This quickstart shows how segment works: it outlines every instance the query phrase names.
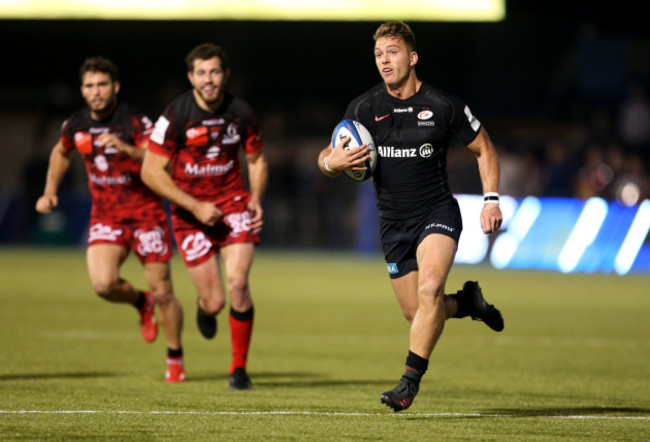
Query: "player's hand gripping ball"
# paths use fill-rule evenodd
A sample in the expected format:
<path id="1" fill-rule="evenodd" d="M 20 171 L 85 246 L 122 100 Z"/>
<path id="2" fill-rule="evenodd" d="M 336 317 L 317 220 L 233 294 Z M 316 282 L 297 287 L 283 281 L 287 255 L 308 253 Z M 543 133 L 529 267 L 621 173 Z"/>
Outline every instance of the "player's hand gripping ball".
<path id="1" fill-rule="evenodd" d="M 344 149 L 348 149 L 360 146 L 366 144 L 370 150 L 370 158 L 366 161 L 364 170 L 344 170 L 345 174 L 351 179 L 358 182 L 367 180 L 371 177 L 377 163 L 377 149 L 370 133 L 362 124 L 354 120 L 347 119 L 340 122 L 335 128 L 332 135 L 332 146 L 334 149 L 342 138 L 350 137 L 350 140 L 344 145 Z"/>

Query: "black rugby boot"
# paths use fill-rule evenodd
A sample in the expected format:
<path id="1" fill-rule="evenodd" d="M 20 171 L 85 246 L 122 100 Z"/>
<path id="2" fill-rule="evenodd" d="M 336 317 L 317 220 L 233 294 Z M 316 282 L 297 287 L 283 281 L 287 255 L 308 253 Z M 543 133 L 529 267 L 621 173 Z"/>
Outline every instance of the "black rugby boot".
<path id="1" fill-rule="evenodd" d="M 462 291 L 463 300 L 467 307 L 467 313 L 471 316 L 473 320 L 478 320 L 482 321 L 493 330 L 499 332 L 504 329 L 504 321 L 502 317 L 501 312 L 492 305 L 486 302 L 477 281 L 467 281 L 464 285 Z"/>

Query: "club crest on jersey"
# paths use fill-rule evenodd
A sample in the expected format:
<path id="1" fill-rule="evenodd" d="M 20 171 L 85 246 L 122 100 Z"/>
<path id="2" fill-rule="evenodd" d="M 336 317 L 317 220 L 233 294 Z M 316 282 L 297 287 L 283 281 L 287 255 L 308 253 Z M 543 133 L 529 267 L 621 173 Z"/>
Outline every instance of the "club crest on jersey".
<path id="1" fill-rule="evenodd" d="M 430 119 L 434 116 L 433 112 L 427 109 L 424 109 L 418 113 L 418 123 L 417 121 L 418 126 L 435 126 L 435 121 Z"/>
<path id="2" fill-rule="evenodd" d="M 223 138 L 222 144 L 234 144 L 239 142 L 241 138 L 236 126 L 234 123 L 230 123 L 228 126 L 226 133 Z"/>

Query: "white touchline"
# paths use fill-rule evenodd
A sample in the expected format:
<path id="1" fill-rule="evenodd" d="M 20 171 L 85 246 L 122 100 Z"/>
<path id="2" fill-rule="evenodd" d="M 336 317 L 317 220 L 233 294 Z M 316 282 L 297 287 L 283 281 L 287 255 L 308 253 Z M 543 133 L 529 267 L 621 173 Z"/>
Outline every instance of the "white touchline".
<path id="1" fill-rule="evenodd" d="M 325 416 L 339 416 L 346 417 L 369 416 L 414 417 L 460 417 L 513 418 L 536 418 L 559 419 L 592 419 L 615 420 L 650 420 L 650 416 L 605 416 L 583 415 L 526 415 L 522 416 L 513 414 L 467 413 L 385 413 L 323 412 L 299 411 L 226 411 L 222 412 L 194 411 L 154 410 L 149 411 L 121 410 L 0 410 L 0 414 L 163 414 L 186 415 L 239 415 L 243 416 L 250 415 L 302 415 Z"/>

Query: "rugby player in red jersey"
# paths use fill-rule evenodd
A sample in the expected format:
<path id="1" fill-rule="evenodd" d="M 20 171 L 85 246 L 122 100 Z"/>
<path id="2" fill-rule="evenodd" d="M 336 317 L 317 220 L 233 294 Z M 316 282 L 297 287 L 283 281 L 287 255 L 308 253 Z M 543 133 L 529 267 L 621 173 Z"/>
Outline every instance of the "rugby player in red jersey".
<path id="1" fill-rule="evenodd" d="M 167 340 L 167 382 L 181 382 L 185 380 L 181 342 L 182 308 L 173 291 L 169 262 L 172 255 L 172 245 L 169 226 L 162 200 L 141 182 L 140 173 L 142 161 L 153 125 L 147 116 L 125 103 L 118 103 L 117 96 L 120 89 L 116 67 L 112 61 L 102 57 L 92 57 L 85 60 L 80 69 L 81 93 L 88 106 L 75 112 L 64 122 L 60 138 L 51 152 L 44 192 L 35 205 L 37 211 L 46 215 L 58 206 L 58 188 L 69 166 L 73 152 L 77 150 L 84 159 L 92 202 L 87 246 L 87 265 L 92 286 L 98 295 L 109 301 L 134 305 L 140 314 L 141 332 L 146 342 L 152 342 L 157 338 L 158 328 L 155 313 L 155 303 L 159 305 L 159 315 Z M 131 250 L 142 263 L 149 287 L 147 291 L 136 289 L 131 283 L 120 276 L 120 269 Z"/>
<path id="2" fill-rule="evenodd" d="M 229 389 L 246 390 L 253 387 L 245 367 L 252 333 L 254 311 L 248 278 L 263 222 L 262 198 L 267 184 L 268 167 L 262 151 L 262 143 L 256 115 L 248 104 L 226 92 L 225 88 L 230 72 L 227 54 L 221 47 L 211 43 L 204 43 L 194 48 L 186 57 L 188 79 L 192 87 L 169 104 L 157 122 L 143 163 L 142 178 L 147 185 L 172 203 L 172 224 L 177 245 L 197 292 L 197 325 L 204 338 L 212 339 L 217 331 L 216 315 L 225 307 L 225 288 L 231 303 L 228 317 L 231 334 L 232 360 L 229 372 Z M 248 175 L 248 189 L 245 184 L 239 157 L 243 149 Z M 220 258 L 223 258 L 224 280 L 220 270 Z"/>

